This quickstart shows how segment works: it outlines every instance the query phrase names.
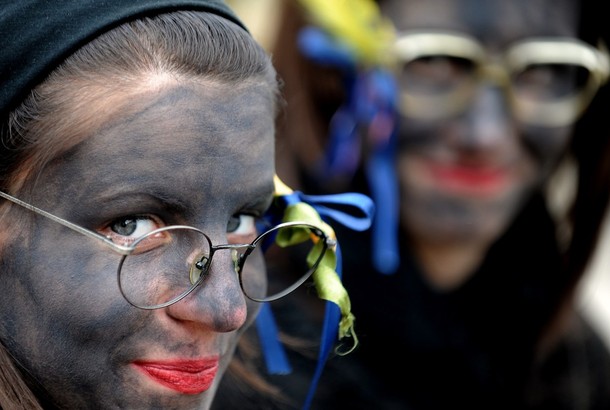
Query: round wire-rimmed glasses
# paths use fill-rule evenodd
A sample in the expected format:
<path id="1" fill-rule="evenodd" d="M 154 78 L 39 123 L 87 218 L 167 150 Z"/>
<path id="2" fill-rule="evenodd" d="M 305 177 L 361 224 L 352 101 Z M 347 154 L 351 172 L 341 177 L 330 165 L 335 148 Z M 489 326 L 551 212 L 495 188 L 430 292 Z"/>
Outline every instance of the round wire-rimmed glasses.
<path id="1" fill-rule="evenodd" d="M 138 308 L 148 310 L 163 308 L 182 300 L 200 286 L 208 275 L 215 252 L 219 250 L 230 250 L 234 269 L 238 275 L 240 286 L 246 297 L 257 302 L 270 302 L 285 296 L 299 287 L 315 272 L 329 247 L 333 247 L 337 243 L 319 228 L 306 222 L 297 221 L 281 223 L 266 230 L 248 244 L 229 244 L 213 245 L 211 239 L 199 229 L 190 226 L 178 225 L 164 227 L 151 231 L 127 245 L 121 245 L 102 235 L 45 211 L 6 193 L 0 191 L 1 197 L 64 226 L 76 232 L 99 241 L 121 255 L 117 272 L 117 278 L 120 292 L 127 302 Z M 169 265 L 173 268 L 165 270 Z"/>
<path id="2" fill-rule="evenodd" d="M 319 227 L 303 222 L 285 222 L 268 229 L 248 244 L 229 244 L 213 245 L 211 239 L 202 231 L 194 227 L 179 225 L 159 228 L 137 239 L 130 245 L 131 251 L 122 256 L 117 271 L 117 278 L 120 292 L 130 304 L 141 309 L 157 309 L 169 306 L 183 299 L 203 283 L 208 274 L 216 251 L 230 250 L 234 270 L 238 275 L 240 286 L 246 297 L 257 302 L 270 302 L 286 296 L 304 283 L 318 267 L 326 251 L 334 243 Z M 160 243 L 164 243 L 150 248 L 149 243 Z M 276 272 L 281 266 L 285 272 Z M 263 257 L 266 263 L 261 264 Z"/>

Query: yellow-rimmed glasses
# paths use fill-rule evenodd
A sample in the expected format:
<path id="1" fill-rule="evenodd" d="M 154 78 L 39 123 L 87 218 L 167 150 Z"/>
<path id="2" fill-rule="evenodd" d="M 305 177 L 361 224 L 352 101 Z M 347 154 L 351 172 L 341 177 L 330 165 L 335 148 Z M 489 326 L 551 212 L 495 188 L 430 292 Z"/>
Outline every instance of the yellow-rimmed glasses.
<path id="1" fill-rule="evenodd" d="M 328 248 L 335 246 L 335 241 L 314 225 L 298 221 L 282 223 L 265 230 L 250 243 L 214 245 L 207 235 L 195 227 L 180 225 L 166 226 L 152 231 L 140 237 L 128 245 L 117 244 L 107 237 L 58 217 L 1 191 L 1 197 L 62 225 L 76 232 L 101 242 L 120 255 L 117 271 L 117 279 L 120 292 L 129 303 L 137 308 L 149 310 L 163 308 L 180 301 L 202 284 L 209 273 L 214 255 L 218 250 L 227 250 L 231 252 L 234 270 L 238 274 L 240 286 L 246 297 L 257 302 L 270 302 L 287 295 L 304 283 L 318 267 Z M 262 269 L 268 275 L 276 275 L 271 277 L 260 274 Z"/>
<path id="2" fill-rule="evenodd" d="M 568 125 L 576 121 L 588 105 L 601 85 L 607 81 L 610 69 L 608 54 L 603 46 L 597 49 L 586 43 L 572 38 L 532 38 L 515 43 L 498 55 L 491 57 L 480 42 L 464 33 L 415 31 L 399 33 L 392 49 L 398 64 L 397 76 L 400 87 L 400 103 L 402 115 L 430 120 L 449 118 L 463 112 L 469 105 L 481 81 L 487 81 L 502 87 L 505 91 L 516 119 L 530 125 L 553 127 Z"/>

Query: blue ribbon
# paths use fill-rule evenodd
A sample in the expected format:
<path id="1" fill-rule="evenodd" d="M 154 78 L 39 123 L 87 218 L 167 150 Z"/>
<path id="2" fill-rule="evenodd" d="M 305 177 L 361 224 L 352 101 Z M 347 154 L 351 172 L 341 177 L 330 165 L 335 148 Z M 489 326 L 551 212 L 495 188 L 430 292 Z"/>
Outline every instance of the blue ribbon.
<path id="1" fill-rule="evenodd" d="M 284 375 L 292 372 L 292 368 L 290 364 L 285 351 L 278 338 L 278 329 L 270 305 L 266 301 L 262 306 L 255 322 L 267 368 L 270 374 L 277 374 Z"/>
<path id="2" fill-rule="evenodd" d="M 377 208 L 372 231 L 372 262 L 376 270 L 384 274 L 395 273 L 399 264 L 398 237 L 398 209 L 399 199 L 398 184 L 394 167 L 397 112 L 397 87 L 393 75 L 387 70 L 380 67 L 368 68 L 359 67 L 353 55 L 344 44 L 332 38 L 321 29 L 314 27 L 305 27 L 299 34 L 298 45 L 302 54 L 311 60 L 321 65 L 333 66 L 342 70 L 346 99 L 345 103 L 335 112 L 329 124 L 329 137 L 322 164 L 318 164 L 318 178 L 329 178 L 338 177 L 344 180 L 351 179 L 356 171 L 361 159 L 362 134 L 366 134 L 368 155 L 365 171 L 370 191 Z"/>
<path id="3" fill-rule="evenodd" d="M 345 45 L 334 40 L 322 30 L 314 26 L 306 26 L 300 30 L 297 39 L 297 45 L 302 55 L 319 64 L 338 67 L 347 71 L 354 71 L 357 63 L 350 49 Z"/>
<path id="4" fill-rule="evenodd" d="M 328 195 L 306 195 L 298 191 L 294 191 L 290 194 L 280 197 L 284 204 L 277 204 L 283 209 L 292 204 L 303 202 L 313 207 L 327 223 L 329 218 L 355 231 L 364 231 L 370 227 L 375 210 L 374 202 L 367 196 L 359 193 L 347 193 Z M 286 374 L 292 371 L 283 346 L 279 340 L 277 333 L 278 332 L 271 308 L 265 303 L 256 319 L 258 333 L 268 372 L 272 374 Z M 309 408 L 330 351 L 337 341 L 337 331 L 340 318 L 340 310 L 333 302 L 325 302 L 325 315 L 322 329 L 320 349 L 316 368 L 303 409 Z M 337 247 L 337 274 L 342 278 L 342 258 L 338 242 Z M 268 216 L 277 223 L 278 214 L 277 209 Z M 338 206 L 341 210 L 333 207 Z"/>
<path id="5" fill-rule="evenodd" d="M 296 191 L 295 196 L 300 202 L 304 202 L 310 205 L 319 213 L 324 221 L 329 218 L 355 231 L 363 231 L 369 228 L 375 211 L 375 206 L 372 200 L 368 196 L 358 193 L 346 193 L 326 195 L 306 195 L 300 192 Z M 333 205 L 341 206 L 341 209 L 350 208 L 356 213 L 360 212 L 360 216 L 355 216 L 349 213 L 337 209 L 333 209 Z"/>
<path id="6" fill-rule="evenodd" d="M 323 219 L 332 219 L 356 231 L 368 230 L 373 220 L 372 239 L 373 266 L 381 273 L 390 274 L 396 271 L 399 263 L 398 240 L 398 207 L 399 195 L 394 166 L 396 130 L 397 87 L 391 74 L 384 69 L 376 68 L 359 72 L 357 61 L 346 47 L 316 27 L 307 27 L 299 33 L 298 45 L 302 54 L 319 64 L 337 67 L 342 70 L 347 100 L 334 115 L 329 126 L 329 139 L 320 173 L 322 178 L 336 177 L 352 178 L 360 162 L 362 130 L 366 130 L 368 156 L 365 170 L 370 190 L 375 202 L 365 195 L 353 193 L 311 196 L 296 191 L 284 197 L 285 205 L 303 201 L 316 209 Z M 277 337 L 277 332 L 270 308 L 261 310 L 257 320 L 259 333 L 269 371 L 278 374 L 290 373 L 291 369 L 282 346 Z M 309 408 L 331 348 L 337 341 L 337 328 L 340 317 L 340 310 L 333 302 L 326 302 L 321 344 L 316 370 L 303 409 Z M 352 207 L 361 212 L 360 218 L 332 207 L 336 205 Z M 337 245 L 337 274 L 342 277 L 342 258 L 340 248 Z"/>
<path id="7" fill-rule="evenodd" d="M 361 83 L 363 97 L 358 99 L 364 104 L 359 111 L 367 127 L 367 134 L 370 150 L 365 167 L 369 188 L 377 207 L 377 211 L 372 231 L 372 262 L 377 271 L 386 274 L 392 274 L 397 270 L 400 261 L 398 243 L 399 209 L 399 193 L 395 167 L 396 127 L 397 86 L 392 75 L 385 70 L 377 69 L 367 72 Z"/>
<path id="8" fill-rule="evenodd" d="M 336 304 L 327 301 L 325 304 L 325 313 L 321 337 L 321 344 L 316 367 L 302 410 L 306 410 L 310 408 L 326 362 L 333 347 L 337 340 L 337 331 L 341 314 L 339 308 Z M 336 252 L 337 258 L 337 273 L 340 278 L 342 277 L 342 257 L 339 244 L 337 244 Z"/>

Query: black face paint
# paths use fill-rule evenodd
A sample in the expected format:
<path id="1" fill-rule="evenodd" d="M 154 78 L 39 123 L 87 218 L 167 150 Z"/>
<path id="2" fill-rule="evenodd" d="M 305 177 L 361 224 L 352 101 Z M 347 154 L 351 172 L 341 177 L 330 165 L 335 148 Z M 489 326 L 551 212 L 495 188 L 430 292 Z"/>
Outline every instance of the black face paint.
<path id="1" fill-rule="evenodd" d="M 572 127 L 539 127 L 527 126 L 516 119 L 504 89 L 500 85 L 481 79 L 467 105 L 453 114 L 428 120 L 405 109 L 400 119 L 398 137 L 398 171 L 401 189 L 401 214 L 407 234 L 421 245 L 436 243 L 461 245 L 468 241 L 483 251 L 506 230 L 534 190 L 539 188 L 569 143 Z M 439 1 L 423 2 L 382 1 L 382 11 L 395 22 L 398 32 L 421 29 L 458 32 L 475 38 L 485 49 L 491 59 L 517 40 L 546 36 L 558 38 L 575 37 L 577 32 L 576 21 L 571 12 L 573 4 L 563 3 L 550 14 L 528 2 L 488 2 L 475 13 L 471 13 L 472 1 Z M 501 22 L 485 14 L 501 16 Z M 426 65 L 422 64 L 419 69 L 425 69 Z"/>
<path id="2" fill-rule="evenodd" d="M 178 386 L 167 387 L 145 373 L 137 361 L 170 363 L 178 369 L 186 363 L 218 363 L 218 370 L 206 377 L 217 381 L 226 367 L 243 326 L 252 319 L 260 305 L 247 302 L 240 289 L 229 252 L 219 251 L 205 284 L 179 303 L 156 311 L 139 310 L 128 304 L 118 292 L 116 273 L 120 256 L 102 245 L 54 222 L 32 214 L 28 216 L 27 235 L 12 238 L 12 246 L 4 249 L 3 288 L 15 290 L 0 302 L 0 316 L 4 317 L 0 336 L 9 349 L 59 406 L 66 408 L 82 408 L 94 403 L 107 407 L 191 408 L 209 404 L 212 394 L 176 394 Z M 198 83 L 132 97 L 108 116 L 100 128 L 92 131 L 82 143 L 47 168 L 27 191 L 32 192 L 31 203 L 58 216 L 105 235 L 118 217 L 146 216 L 142 226 L 182 224 L 195 226 L 205 231 L 215 243 L 229 243 L 232 237 L 227 227 L 236 214 L 262 214 L 272 199 L 274 167 L 273 106 L 263 86 L 249 85 L 236 90 L 232 85 L 203 86 Z M 171 371 L 187 385 L 193 381 L 177 370 Z"/>

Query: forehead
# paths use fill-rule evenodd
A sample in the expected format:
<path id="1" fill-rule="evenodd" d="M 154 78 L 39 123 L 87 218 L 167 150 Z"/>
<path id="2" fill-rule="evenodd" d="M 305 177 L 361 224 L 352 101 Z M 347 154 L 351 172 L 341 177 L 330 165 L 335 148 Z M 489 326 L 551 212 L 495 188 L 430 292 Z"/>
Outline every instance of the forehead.
<path id="1" fill-rule="evenodd" d="M 218 156 L 235 156 L 248 154 L 248 150 L 243 148 L 245 144 L 252 148 L 269 141 L 270 135 L 265 135 L 273 119 L 272 104 L 262 86 L 244 86 L 237 89 L 230 85 L 218 84 L 207 85 L 186 84 L 173 86 L 151 93 L 129 97 L 125 105 L 130 107 L 126 113 L 118 112 L 86 143 L 91 149 L 109 151 L 117 155 L 121 154 L 124 147 L 139 147 L 140 155 L 155 157 L 159 154 L 149 142 L 155 141 L 168 151 L 164 153 L 171 156 L 173 150 L 187 155 L 187 158 Z"/>
<path id="2" fill-rule="evenodd" d="M 46 175 L 56 181 L 69 181 L 61 191 L 77 185 L 91 190 L 110 191 L 116 188 L 124 190 L 162 190 L 168 195 L 179 195 L 184 192 L 228 192 L 228 180 L 240 179 L 242 188 L 250 182 L 260 185 L 259 179 L 271 181 L 273 175 L 274 111 L 273 101 L 263 85 L 242 85 L 189 83 L 174 85 L 157 90 L 129 96 L 114 110 L 100 112 L 99 125 L 78 145 L 53 166 Z M 97 110 L 94 101 L 88 109 Z"/>
<path id="3" fill-rule="evenodd" d="M 556 36 L 574 36 L 577 28 L 577 4 L 575 0 L 382 0 L 380 3 L 384 14 L 392 20 L 399 31 L 415 29 L 448 29 L 467 33 L 487 43 L 506 44 L 525 37 Z"/>

